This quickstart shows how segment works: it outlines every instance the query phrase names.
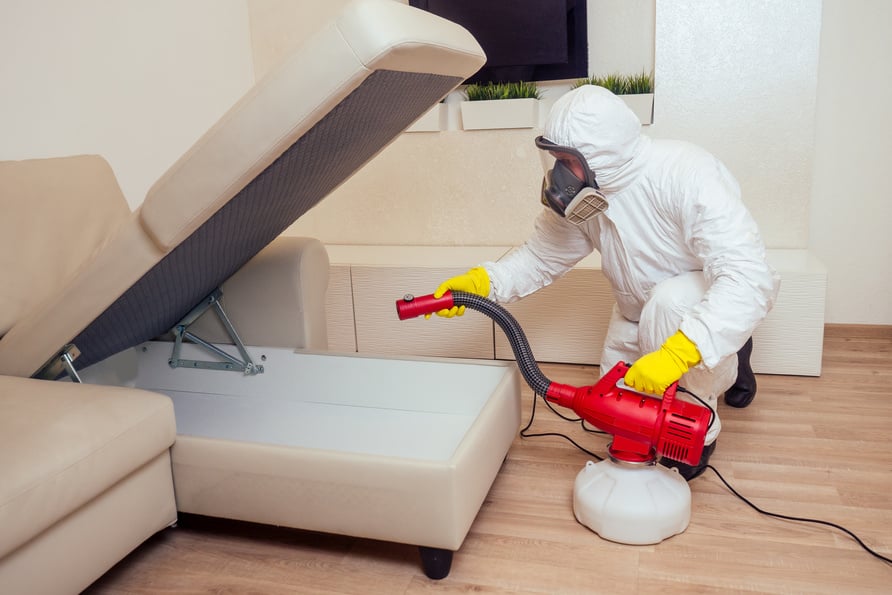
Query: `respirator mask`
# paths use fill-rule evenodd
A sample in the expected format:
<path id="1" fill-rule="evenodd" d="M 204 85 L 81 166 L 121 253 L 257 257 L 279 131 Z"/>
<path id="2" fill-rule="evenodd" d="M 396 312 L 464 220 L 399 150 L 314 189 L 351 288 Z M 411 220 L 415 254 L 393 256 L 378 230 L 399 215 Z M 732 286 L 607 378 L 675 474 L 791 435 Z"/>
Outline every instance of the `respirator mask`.
<path id="1" fill-rule="evenodd" d="M 605 211 L 608 206 L 606 198 L 599 188 L 594 175 L 581 152 L 570 147 L 558 145 L 540 136 L 535 139 L 536 147 L 542 150 L 541 156 L 545 170 L 540 201 L 558 214 L 576 225 L 580 225 Z"/>

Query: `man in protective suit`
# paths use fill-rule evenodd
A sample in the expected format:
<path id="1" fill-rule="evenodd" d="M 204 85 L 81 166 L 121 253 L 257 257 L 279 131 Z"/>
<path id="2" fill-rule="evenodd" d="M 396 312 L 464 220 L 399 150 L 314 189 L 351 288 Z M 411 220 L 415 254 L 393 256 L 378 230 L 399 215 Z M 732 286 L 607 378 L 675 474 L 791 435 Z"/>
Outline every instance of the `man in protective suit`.
<path id="1" fill-rule="evenodd" d="M 738 183 L 721 162 L 699 147 L 682 141 L 653 140 L 642 134 L 639 120 L 623 101 L 601 86 L 585 85 L 564 94 L 553 107 L 536 146 L 554 162 L 543 179 L 542 202 L 547 206 L 536 219 L 534 233 L 525 243 L 498 262 L 486 262 L 440 284 L 434 295 L 439 297 L 448 290 L 466 291 L 503 303 L 515 301 L 553 282 L 595 249 L 601 253 L 602 271 L 612 286 L 615 302 L 599 366 L 604 373 L 620 361 L 633 362 L 624 382 L 636 390 L 659 395 L 675 381 L 704 400 L 715 412 L 720 394 L 730 406 L 745 407 L 754 399 L 756 384 L 749 362 L 753 331 L 773 306 L 779 287 L 779 278 L 765 260 L 765 249 L 756 224 L 741 200 Z M 704 471 L 722 424 L 717 415 L 708 433 L 701 464 L 690 466 L 663 458 L 662 462 L 690 480 Z M 463 305 L 436 313 L 448 317 L 463 314 Z"/>

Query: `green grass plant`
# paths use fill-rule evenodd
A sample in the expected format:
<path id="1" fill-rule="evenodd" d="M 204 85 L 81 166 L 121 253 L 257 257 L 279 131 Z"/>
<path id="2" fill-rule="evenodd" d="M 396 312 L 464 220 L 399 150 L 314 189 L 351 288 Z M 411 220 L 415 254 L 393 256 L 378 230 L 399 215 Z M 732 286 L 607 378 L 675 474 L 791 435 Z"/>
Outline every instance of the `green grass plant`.
<path id="1" fill-rule="evenodd" d="M 465 89 L 465 93 L 469 101 L 493 100 L 527 98 L 533 98 L 538 99 L 542 96 L 535 82 L 522 82 L 498 83 L 491 82 L 483 84 L 476 83 L 468 85 Z"/>
<path id="2" fill-rule="evenodd" d="M 633 75 L 626 75 L 615 73 L 602 76 L 591 76 L 587 78 L 577 80 L 573 88 L 588 84 L 605 87 L 616 95 L 634 94 L 653 93 L 654 87 L 653 74 L 643 71 L 641 73 Z"/>

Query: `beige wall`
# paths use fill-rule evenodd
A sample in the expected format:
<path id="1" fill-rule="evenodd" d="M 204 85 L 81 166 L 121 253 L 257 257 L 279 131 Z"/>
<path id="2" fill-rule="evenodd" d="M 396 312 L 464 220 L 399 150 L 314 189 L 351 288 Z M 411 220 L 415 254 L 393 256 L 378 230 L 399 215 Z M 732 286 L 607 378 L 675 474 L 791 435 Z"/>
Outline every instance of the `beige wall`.
<path id="1" fill-rule="evenodd" d="M 539 210 L 538 193 L 543 171 L 532 140 L 540 130 L 460 131 L 457 103 L 463 98 L 459 91 L 446 98 L 451 111 L 448 132 L 405 134 L 285 233 L 293 235 L 311 235 L 332 243 L 456 245 L 510 245 L 522 242 L 532 228 L 532 221 Z M 618 71 L 633 73 L 654 68 L 654 0 L 590 0 L 589 20 L 592 31 L 590 47 L 590 72 L 602 74 Z M 260 74 L 276 61 L 275 54 L 300 42 L 300 32 L 286 29 L 287 19 L 270 18 L 270 14 L 291 15 L 310 13 L 315 20 L 327 16 L 309 8 L 314 0 L 249 0 L 256 71 Z M 569 82 L 542 85 L 543 99 L 540 111 L 544 117 L 554 100 L 571 87 Z M 327 7 L 344 4 L 346 0 L 327 2 Z"/>
<path id="2" fill-rule="evenodd" d="M 884 0 L 802 0 L 744 3 L 733 0 L 589 0 L 598 30 L 593 47 L 593 70 L 635 70 L 652 58 L 657 80 L 655 123 L 646 130 L 652 136 L 690 138 L 718 154 L 735 172 L 770 247 L 809 248 L 829 265 L 828 322 L 892 324 L 888 182 L 883 161 L 889 153 L 891 82 L 878 70 L 891 49 L 885 28 L 892 5 Z M 116 171 L 131 205 L 138 205 L 148 187 L 231 103 L 289 47 L 335 11 L 344 0 L 161 0 L 149 3 L 90 0 L 74 3 L 61 0 L 7 0 L 0 4 L 0 160 L 89 152 L 104 154 Z M 406 134 L 290 230 L 310 234 L 331 243 L 512 245 L 523 240 L 539 207 L 537 197 L 541 170 L 531 142 L 536 130 L 462 132 L 454 124 L 448 132 Z M 567 85 L 547 87 L 544 110 Z M 863 88 L 860 78 L 869 80 L 873 95 L 862 98 L 850 90 Z"/>
<path id="3" fill-rule="evenodd" d="M 139 205 L 149 187 L 254 82 L 245 0 L 154 0 L 147 2 L 108 0 L 2 0 L 0 8 L 0 159 L 20 159 L 86 153 L 102 154 L 112 165 L 131 206 Z"/>
<path id="4" fill-rule="evenodd" d="M 890 166 L 892 159 L 892 81 L 887 60 L 892 56 L 892 38 L 888 31 L 892 18 L 892 3 L 885 0 L 825 0 L 820 59 L 821 64 L 817 97 L 817 120 L 811 210 L 810 248 L 827 266 L 830 272 L 828 282 L 827 321 L 841 323 L 892 324 L 892 191 L 890 187 Z"/>

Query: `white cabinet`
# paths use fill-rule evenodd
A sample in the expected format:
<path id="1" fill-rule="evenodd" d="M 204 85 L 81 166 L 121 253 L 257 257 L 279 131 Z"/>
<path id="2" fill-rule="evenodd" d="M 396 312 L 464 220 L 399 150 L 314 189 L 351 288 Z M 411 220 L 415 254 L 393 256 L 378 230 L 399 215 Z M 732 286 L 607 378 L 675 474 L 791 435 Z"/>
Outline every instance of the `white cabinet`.
<path id="1" fill-rule="evenodd" d="M 423 318 L 400 321 L 396 316 L 395 301 L 407 293 L 418 295 L 431 294 L 442 281 L 484 261 L 496 261 L 510 251 L 509 247 L 355 246 L 328 245 L 331 268 L 327 314 L 329 345 L 332 350 L 377 354 L 439 356 L 490 359 L 513 359 L 513 352 L 503 331 L 484 315 L 470 310 L 461 319 Z M 608 282 L 601 272 L 598 253 L 584 259 L 571 271 L 548 287 L 506 307 L 521 325 L 537 361 L 597 365 L 614 301 Z M 827 268 L 805 250 L 768 250 L 768 260 L 782 276 L 781 290 L 773 310 L 754 334 L 753 369 L 758 373 L 816 376 L 821 373 Z"/>

